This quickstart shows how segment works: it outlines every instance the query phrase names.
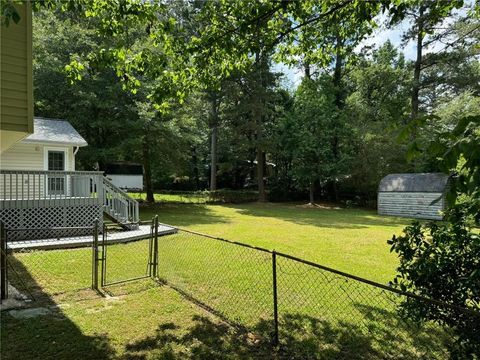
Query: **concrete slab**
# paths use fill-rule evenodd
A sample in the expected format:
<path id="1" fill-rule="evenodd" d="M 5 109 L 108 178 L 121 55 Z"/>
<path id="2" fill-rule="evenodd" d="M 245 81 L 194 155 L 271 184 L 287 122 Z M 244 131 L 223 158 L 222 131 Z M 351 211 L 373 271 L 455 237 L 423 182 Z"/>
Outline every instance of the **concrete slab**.
<path id="1" fill-rule="evenodd" d="M 17 319 L 25 319 L 37 317 L 51 314 L 51 312 L 48 308 L 40 307 L 38 308 L 34 308 L 15 310 L 10 310 L 8 313 L 13 317 Z"/>
<path id="2" fill-rule="evenodd" d="M 7 244 L 9 249 L 17 251 L 23 249 L 30 250 L 39 249 L 37 250 L 59 249 L 91 246 L 93 241 L 92 235 L 86 236 L 78 236 L 61 238 L 57 238 L 33 240 L 28 240 L 14 241 Z M 124 243 L 148 238 L 150 235 L 150 225 L 140 225 L 137 230 L 119 231 L 108 233 L 107 238 L 107 243 Z M 169 226 L 159 225 L 158 235 L 161 236 L 177 233 L 177 229 Z"/>

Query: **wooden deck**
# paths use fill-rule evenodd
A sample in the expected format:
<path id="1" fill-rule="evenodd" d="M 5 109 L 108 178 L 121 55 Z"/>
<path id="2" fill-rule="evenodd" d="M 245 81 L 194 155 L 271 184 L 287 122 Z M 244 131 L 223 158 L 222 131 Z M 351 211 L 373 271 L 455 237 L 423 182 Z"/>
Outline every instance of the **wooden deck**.
<path id="1" fill-rule="evenodd" d="M 40 250 L 55 249 L 59 249 L 91 246 L 93 239 L 91 235 L 86 236 L 81 236 L 35 240 L 27 240 L 15 241 L 8 243 L 8 249 L 17 250 L 25 249 L 32 250 L 36 249 Z M 121 231 L 109 233 L 107 236 L 107 243 L 124 243 L 148 238 L 150 235 L 150 225 L 140 225 L 138 230 Z M 177 229 L 169 226 L 159 225 L 158 235 L 162 236 L 176 233 Z M 98 239 L 101 241 L 101 234 Z"/>

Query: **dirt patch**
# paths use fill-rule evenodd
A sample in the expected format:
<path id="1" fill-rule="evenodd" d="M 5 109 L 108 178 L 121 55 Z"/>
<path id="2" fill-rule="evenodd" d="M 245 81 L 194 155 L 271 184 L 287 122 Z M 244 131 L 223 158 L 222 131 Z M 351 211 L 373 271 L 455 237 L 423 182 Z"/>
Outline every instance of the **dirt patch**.
<path id="1" fill-rule="evenodd" d="M 338 204 L 328 203 L 307 203 L 309 204 L 304 204 L 296 205 L 296 207 L 308 209 L 323 209 L 334 210 L 338 210 L 342 209 Z"/>

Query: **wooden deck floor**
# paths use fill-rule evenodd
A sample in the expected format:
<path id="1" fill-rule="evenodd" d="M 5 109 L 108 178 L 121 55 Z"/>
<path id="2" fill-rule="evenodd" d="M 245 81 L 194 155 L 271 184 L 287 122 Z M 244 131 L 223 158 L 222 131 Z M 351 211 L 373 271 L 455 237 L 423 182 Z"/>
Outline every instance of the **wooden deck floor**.
<path id="1" fill-rule="evenodd" d="M 25 249 L 32 250 L 36 249 L 41 250 L 70 248 L 91 246 L 93 239 L 91 235 L 86 236 L 79 236 L 60 238 L 15 241 L 8 243 L 8 249 L 17 250 Z M 142 225 L 136 230 L 122 231 L 109 233 L 107 236 L 107 243 L 123 243 L 148 238 L 150 235 L 150 225 Z M 161 236 L 175 233 L 177 230 L 173 227 L 160 225 L 158 233 Z"/>

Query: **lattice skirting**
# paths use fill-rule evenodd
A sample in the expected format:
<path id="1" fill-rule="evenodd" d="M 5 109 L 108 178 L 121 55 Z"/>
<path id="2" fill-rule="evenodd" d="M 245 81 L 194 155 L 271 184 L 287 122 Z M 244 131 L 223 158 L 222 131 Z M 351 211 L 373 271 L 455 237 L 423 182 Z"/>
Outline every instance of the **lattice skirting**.
<path id="1" fill-rule="evenodd" d="M 103 214 L 102 207 L 97 204 L 83 204 L 74 205 L 70 204 L 67 206 L 43 207 L 27 208 L 14 208 L 0 209 L 0 218 L 4 223 L 6 228 L 13 231 L 8 231 L 7 236 L 9 241 L 20 240 L 30 240 L 92 234 L 92 229 L 50 229 L 56 227 L 92 227 L 97 218 L 101 229 Z M 14 229 L 32 229 L 30 230 L 16 230 Z"/>

